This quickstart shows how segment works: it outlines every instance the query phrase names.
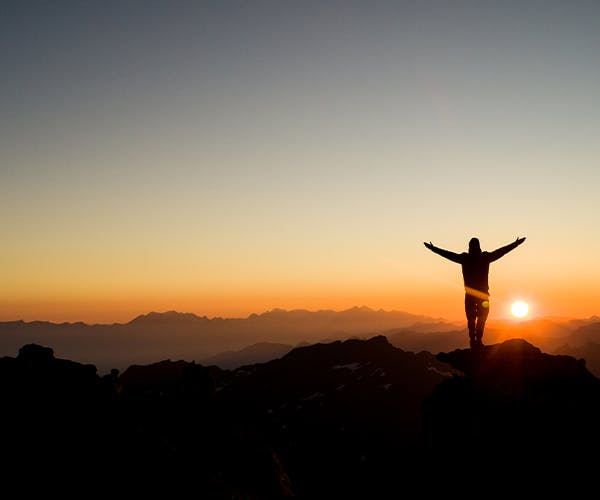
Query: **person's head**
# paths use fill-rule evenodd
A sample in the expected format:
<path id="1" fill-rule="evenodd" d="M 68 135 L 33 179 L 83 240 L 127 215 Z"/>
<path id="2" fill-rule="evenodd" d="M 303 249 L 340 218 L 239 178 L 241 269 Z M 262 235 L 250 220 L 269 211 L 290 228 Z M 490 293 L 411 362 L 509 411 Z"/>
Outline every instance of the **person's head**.
<path id="1" fill-rule="evenodd" d="M 481 249 L 479 239 L 475 237 L 473 237 L 469 242 L 469 253 L 472 254 L 477 254 L 481 253 Z"/>

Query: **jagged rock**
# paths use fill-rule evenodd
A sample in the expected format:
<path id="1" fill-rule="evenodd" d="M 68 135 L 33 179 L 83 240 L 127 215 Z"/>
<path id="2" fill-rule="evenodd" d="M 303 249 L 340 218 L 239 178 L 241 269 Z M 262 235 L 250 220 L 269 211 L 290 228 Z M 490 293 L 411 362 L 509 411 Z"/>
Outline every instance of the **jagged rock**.
<path id="1" fill-rule="evenodd" d="M 582 472 L 588 464 L 586 449 L 596 449 L 600 443 L 600 381 L 587 370 L 583 361 L 569 356 L 544 354 L 536 347 L 521 339 L 513 339 L 499 344 L 483 347 L 478 350 L 463 349 L 437 355 L 438 359 L 448 363 L 464 374 L 440 383 L 423 405 L 424 440 L 428 453 L 454 456 L 457 469 L 463 468 L 468 464 L 474 473 L 509 465 L 517 469 L 529 470 L 532 466 L 570 478 Z"/>
<path id="2" fill-rule="evenodd" d="M 444 494 L 465 493 L 472 487 L 507 485 L 514 491 L 523 477 L 538 487 L 542 479 L 536 470 L 571 483 L 581 483 L 590 462 L 587 454 L 599 446 L 600 381 L 587 370 L 584 361 L 567 356 L 550 355 L 518 338 L 474 351 L 466 349 L 437 354 L 405 352 L 392 346 L 384 336 L 310 345 L 295 349 L 279 359 L 230 371 L 186 362 L 164 361 L 98 377 L 94 366 L 55 358 L 51 349 L 35 345 L 23 346 L 17 357 L 0 358 L 0 390 L 3 428 L 11 430 L 2 444 L 5 455 L 13 458 L 4 473 L 11 475 L 24 462 L 30 475 L 50 471 L 58 477 L 66 471 L 103 487 L 141 493 L 164 491 L 193 491 L 203 498 L 281 499 L 292 496 L 299 498 L 391 498 L 419 487 L 426 495 L 439 486 Z"/>
<path id="3" fill-rule="evenodd" d="M 222 400 L 229 403 L 232 414 L 243 414 L 245 423 L 251 422 L 274 444 L 291 479 L 295 493 L 304 498 L 373 497 L 377 491 L 387 491 L 400 480 L 409 481 L 415 456 L 418 451 L 422 401 L 438 383 L 452 376 L 453 368 L 428 353 L 409 353 L 393 347 L 383 335 L 366 340 L 355 339 L 316 344 L 295 349 L 281 358 L 267 363 L 247 366 L 234 371 L 234 376 L 219 394 Z"/>

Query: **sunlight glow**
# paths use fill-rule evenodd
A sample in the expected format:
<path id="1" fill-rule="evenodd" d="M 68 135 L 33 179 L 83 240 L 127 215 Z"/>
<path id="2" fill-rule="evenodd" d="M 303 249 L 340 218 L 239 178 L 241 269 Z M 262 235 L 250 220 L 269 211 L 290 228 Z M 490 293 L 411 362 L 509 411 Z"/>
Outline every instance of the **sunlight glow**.
<path id="1" fill-rule="evenodd" d="M 512 315 L 518 318 L 522 318 L 526 316 L 529 312 L 529 308 L 528 304 L 522 301 L 517 301 L 513 303 L 511 307 L 511 311 Z"/>

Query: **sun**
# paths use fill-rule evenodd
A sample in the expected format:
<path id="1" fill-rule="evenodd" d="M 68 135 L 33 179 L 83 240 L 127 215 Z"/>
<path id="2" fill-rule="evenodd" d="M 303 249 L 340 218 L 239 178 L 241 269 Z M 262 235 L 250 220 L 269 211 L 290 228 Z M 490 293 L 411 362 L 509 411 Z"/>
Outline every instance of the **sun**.
<path id="1" fill-rule="evenodd" d="M 517 301 L 513 303 L 511 307 L 511 311 L 512 315 L 518 318 L 522 318 L 526 316 L 529 312 L 529 308 L 528 304 L 522 301 Z"/>

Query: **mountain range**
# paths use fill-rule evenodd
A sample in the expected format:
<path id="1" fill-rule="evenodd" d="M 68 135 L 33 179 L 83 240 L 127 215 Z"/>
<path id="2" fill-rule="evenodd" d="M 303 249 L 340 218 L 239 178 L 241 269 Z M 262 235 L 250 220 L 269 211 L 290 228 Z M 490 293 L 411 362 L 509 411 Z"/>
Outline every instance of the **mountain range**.
<path id="1" fill-rule="evenodd" d="M 34 343 L 51 347 L 58 356 L 95 365 L 101 373 L 107 373 L 114 368 L 122 371 L 132 364 L 148 364 L 160 359 L 195 361 L 207 365 L 214 364 L 224 368 L 233 369 L 245 364 L 263 362 L 280 357 L 294 348 L 306 344 L 352 338 L 369 338 L 375 335 L 385 335 L 394 346 L 410 352 L 426 351 L 434 353 L 467 347 L 468 343 L 464 322 L 456 322 L 399 311 L 374 310 L 367 307 L 356 307 L 343 311 L 274 310 L 241 318 L 210 318 L 189 313 L 169 312 L 153 312 L 138 316 L 128 323 L 104 324 L 33 322 L 16 321 L 0 323 L 0 355 L 14 356 L 23 344 Z M 489 320 L 484 339 L 486 343 L 496 343 L 513 338 L 522 338 L 550 353 L 571 355 L 585 360 L 590 371 L 600 376 L 600 318 L 594 316 L 586 319 L 538 318 L 527 320 Z"/>
<path id="2" fill-rule="evenodd" d="M 253 314 L 245 318 L 211 318 L 172 311 L 161 313 L 153 312 L 139 316 L 127 323 L 103 324 L 32 322 L 16 321 L 0 323 L 0 355 L 15 355 L 20 346 L 29 343 L 51 346 L 58 356 L 96 365 L 100 371 L 107 372 L 113 368 L 123 370 L 132 364 L 150 363 L 158 359 L 180 359 L 201 361 L 228 351 L 237 351 L 257 343 L 275 343 L 296 346 L 300 344 L 359 336 L 369 336 L 392 328 L 407 327 L 421 331 L 433 328 L 446 329 L 457 328 L 444 320 L 397 311 L 372 310 L 366 307 L 356 307 L 343 311 L 322 310 L 318 311 L 296 310 L 288 311 L 277 309 L 260 314 Z"/>
<path id="3" fill-rule="evenodd" d="M 587 370 L 584 360 L 546 353 L 524 339 L 513 339 L 475 349 L 457 349 L 436 354 L 407 352 L 393 346 L 384 335 L 365 339 L 340 340 L 297 347 L 278 359 L 227 370 L 194 362 L 163 360 L 99 376 L 95 366 L 56 357 L 51 348 L 35 344 L 22 345 L 17 355 L 0 358 L 1 427 L 7 430 L 3 439 L 4 477 L 17 485 L 22 496 L 38 493 L 66 496 L 90 493 L 108 495 L 185 495 L 222 500 L 367 498 L 376 500 L 418 495 L 480 496 L 484 492 L 540 495 L 566 488 L 573 497 L 594 487 L 595 453 L 600 445 L 600 380 Z"/>

